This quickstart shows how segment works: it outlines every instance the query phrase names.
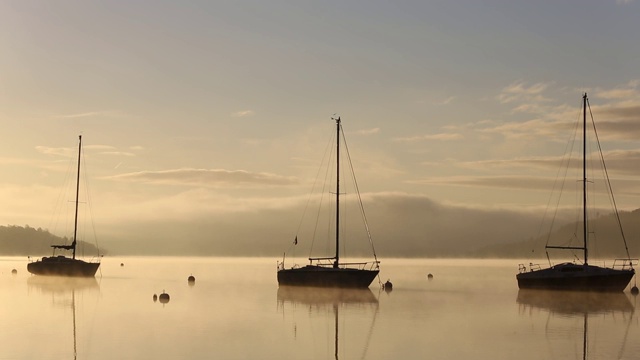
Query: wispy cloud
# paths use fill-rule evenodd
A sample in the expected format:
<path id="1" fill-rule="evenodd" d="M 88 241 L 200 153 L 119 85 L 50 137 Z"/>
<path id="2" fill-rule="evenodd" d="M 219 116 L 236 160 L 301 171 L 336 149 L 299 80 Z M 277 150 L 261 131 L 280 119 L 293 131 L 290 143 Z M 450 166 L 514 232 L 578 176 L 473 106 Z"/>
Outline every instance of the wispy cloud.
<path id="1" fill-rule="evenodd" d="M 125 151 L 119 151 L 116 147 L 108 145 L 84 145 L 84 150 L 89 152 L 94 153 L 105 155 L 116 156 L 126 156 L 130 157 L 135 155 L 134 153 Z M 40 153 L 47 155 L 52 155 L 66 157 L 75 157 L 77 153 L 77 147 L 58 147 L 36 146 L 36 150 Z"/>
<path id="2" fill-rule="evenodd" d="M 408 137 L 401 137 L 393 138 L 392 141 L 403 142 L 415 142 L 432 140 L 443 141 L 451 141 L 460 140 L 464 138 L 463 134 L 456 133 L 441 133 L 439 134 L 430 134 Z"/>
<path id="3" fill-rule="evenodd" d="M 510 103 L 516 101 L 525 99 L 531 101 L 531 100 L 542 101 L 548 100 L 541 95 L 549 85 L 545 83 L 538 83 L 528 86 L 523 82 L 516 82 L 504 88 L 497 97 L 498 101 L 501 103 Z"/>
<path id="4" fill-rule="evenodd" d="M 106 178 L 114 180 L 140 182 L 154 184 L 179 185 L 213 187 L 222 187 L 226 186 L 237 187 L 272 186 L 285 186 L 298 184 L 299 180 L 294 177 L 289 177 L 263 172 L 258 173 L 241 170 L 207 169 L 200 169 L 186 168 L 158 171 L 145 171 L 121 174 Z"/>
<path id="5" fill-rule="evenodd" d="M 74 150 L 70 148 L 58 147 L 36 146 L 35 149 L 39 152 L 46 155 L 53 155 L 58 156 L 69 157 L 73 156 L 74 152 Z"/>
<path id="6" fill-rule="evenodd" d="M 119 117 L 117 118 L 127 117 L 127 115 L 119 111 L 109 110 L 104 111 L 91 111 L 75 113 L 67 114 L 54 115 L 51 117 L 58 119 L 76 119 L 82 118 L 105 117 Z"/>
<path id="7" fill-rule="evenodd" d="M 380 128 L 371 128 L 373 129 L 368 129 L 358 130 L 356 133 L 360 135 L 371 135 L 375 134 L 380 133 Z"/>
<path id="8" fill-rule="evenodd" d="M 231 114 L 232 117 L 245 117 L 252 116 L 256 113 L 254 111 L 250 110 L 240 110 L 242 111 L 238 111 Z"/>
<path id="9" fill-rule="evenodd" d="M 136 155 L 134 153 L 117 151 L 104 151 L 106 152 L 101 152 L 99 153 L 103 155 L 118 156 L 123 156 L 132 157 Z"/>
<path id="10" fill-rule="evenodd" d="M 595 96 L 606 99 L 623 100 L 637 98 L 640 94 L 637 89 L 640 82 L 637 80 L 632 80 L 625 84 L 612 89 L 596 89 Z"/>
<path id="11" fill-rule="evenodd" d="M 53 117 L 57 118 L 83 118 L 97 116 L 103 114 L 100 112 L 87 112 L 83 113 L 77 113 L 75 114 L 59 115 Z"/>
<path id="12" fill-rule="evenodd" d="M 455 97 L 456 96 L 451 96 L 439 101 L 436 101 L 435 104 L 438 105 L 448 105 L 452 103 L 454 101 Z"/>

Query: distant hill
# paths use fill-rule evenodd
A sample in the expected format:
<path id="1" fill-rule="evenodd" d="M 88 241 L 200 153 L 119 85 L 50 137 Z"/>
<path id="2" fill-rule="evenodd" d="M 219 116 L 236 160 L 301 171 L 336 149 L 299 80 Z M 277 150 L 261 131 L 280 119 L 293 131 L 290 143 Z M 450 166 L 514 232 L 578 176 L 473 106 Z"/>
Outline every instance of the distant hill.
<path id="1" fill-rule="evenodd" d="M 72 240 L 51 234 L 49 231 L 39 228 L 33 228 L 26 225 L 25 227 L 12 225 L 7 226 L 0 226 L 0 255 L 11 256 L 33 256 L 50 255 L 52 252 L 51 244 L 70 244 Z M 96 246 L 79 240 L 77 248 L 77 255 L 84 253 L 88 256 L 92 256 L 99 253 Z"/>
<path id="2" fill-rule="evenodd" d="M 549 238 L 549 245 L 567 245 L 568 240 L 574 238 L 572 245 L 581 245 L 582 233 L 582 222 L 575 222 L 561 227 L 550 234 L 544 234 L 538 238 L 531 238 L 508 244 L 486 246 L 474 251 L 470 256 L 479 257 L 522 258 L 530 258 L 545 257 L 545 246 Z M 613 213 L 590 220 L 589 224 L 592 232 L 589 245 L 590 257 L 606 259 L 613 259 L 627 257 L 622 238 L 619 234 L 617 222 Z M 640 255 L 640 208 L 630 212 L 620 212 L 620 218 L 631 257 L 637 259 Z M 561 253 L 565 250 L 550 250 L 550 254 L 555 254 L 559 257 L 571 257 L 571 252 Z"/>

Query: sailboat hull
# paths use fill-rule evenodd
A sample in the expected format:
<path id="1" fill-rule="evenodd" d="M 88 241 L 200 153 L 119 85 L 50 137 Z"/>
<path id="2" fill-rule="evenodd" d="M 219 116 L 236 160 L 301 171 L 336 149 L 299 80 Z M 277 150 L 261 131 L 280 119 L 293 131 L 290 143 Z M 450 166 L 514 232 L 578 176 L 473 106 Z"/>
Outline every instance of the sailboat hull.
<path id="1" fill-rule="evenodd" d="M 516 275 L 517 282 L 520 289 L 537 289 L 558 290 L 581 291 L 614 292 L 622 292 L 628 285 L 635 273 L 635 269 L 617 269 L 607 268 L 589 265 L 580 265 L 569 263 L 564 263 L 549 268 L 520 273 Z"/>
<path id="2" fill-rule="evenodd" d="M 56 276 L 79 277 L 94 277 L 101 263 L 86 262 L 82 260 L 69 258 L 64 256 L 53 256 L 51 257 L 45 257 L 38 261 L 32 262 L 27 265 L 27 270 L 34 275 Z"/>
<path id="3" fill-rule="evenodd" d="M 300 268 L 282 269 L 277 272 L 278 285 L 295 286 L 327 287 L 348 288 L 368 288 L 379 272 L 379 270 L 370 270 L 346 268 L 337 268 L 310 265 Z"/>

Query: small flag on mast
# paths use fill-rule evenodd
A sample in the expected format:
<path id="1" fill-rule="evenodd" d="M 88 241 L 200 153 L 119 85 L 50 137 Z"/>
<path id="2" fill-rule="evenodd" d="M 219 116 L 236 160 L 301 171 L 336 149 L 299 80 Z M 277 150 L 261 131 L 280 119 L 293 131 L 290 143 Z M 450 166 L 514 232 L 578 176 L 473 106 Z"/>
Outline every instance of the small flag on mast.
<path id="1" fill-rule="evenodd" d="M 298 242 L 297 237 L 297 235 L 294 240 L 294 245 L 297 245 Z"/>

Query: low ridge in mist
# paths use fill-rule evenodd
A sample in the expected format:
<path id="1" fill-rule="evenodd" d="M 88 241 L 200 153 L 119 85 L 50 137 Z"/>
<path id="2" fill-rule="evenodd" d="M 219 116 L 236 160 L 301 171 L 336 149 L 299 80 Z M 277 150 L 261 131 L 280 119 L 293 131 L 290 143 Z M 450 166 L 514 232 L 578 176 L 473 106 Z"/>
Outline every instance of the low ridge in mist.
<path id="1" fill-rule="evenodd" d="M 50 255 L 52 251 L 51 245 L 56 244 L 69 244 L 73 241 L 65 237 L 60 237 L 50 233 L 49 231 L 41 228 L 33 228 L 28 225 L 20 226 L 11 225 L 9 226 L 0 226 L 0 254 L 11 256 L 31 256 Z M 96 246 L 79 240 L 77 247 L 77 255 L 84 253 L 94 255 L 99 253 Z"/>

